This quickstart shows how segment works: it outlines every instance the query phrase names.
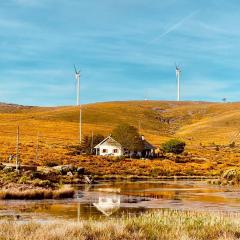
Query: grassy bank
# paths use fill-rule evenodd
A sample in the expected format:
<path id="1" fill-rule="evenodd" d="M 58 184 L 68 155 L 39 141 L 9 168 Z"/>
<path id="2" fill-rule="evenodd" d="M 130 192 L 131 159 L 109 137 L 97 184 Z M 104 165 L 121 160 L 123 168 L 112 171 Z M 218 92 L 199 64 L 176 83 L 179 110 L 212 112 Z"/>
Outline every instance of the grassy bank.
<path id="1" fill-rule="evenodd" d="M 47 223 L 38 223 L 34 222 L 28 223 L 4 222 L 0 223 L 0 239 L 3 240 L 11 239 L 18 240 L 44 240 L 58 240 L 62 239 L 67 240 L 95 239 L 104 240 L 111 240 L 115 239 L 122 240 L 134 239 L 139 240 L 148 239 L 153 240 L 157 239 L 180 240 L 197 239 L 202 240 L 209 239 L 213 240 L 228 239 L 228 240 L 239 239 L 240 235 L 240 214 L 233 214 L 227 215 L 220 213 L 211 213 L 167 211 L 160 211 L 153 214 L 145 214 L 138 217 L 124 217 L 120 219 L 113 220 L 113 219 L 98 221 L 83 221 L 79 223 L 62 221 Z"/>
<path id="2" fill-rule="evenodd" d="M 74 195 L 74 190 L 72 189 L 68 189 L 52 190 L 37 189 L 33 190 L 26 190 L 22 191 L 16 190 L 8 190 L 0 191 L 0 199 L 3 200 L 9 200 L 13 199 L 20 200 L 32 200 L 51 199 L 55 199 L 72 198 Z"/>

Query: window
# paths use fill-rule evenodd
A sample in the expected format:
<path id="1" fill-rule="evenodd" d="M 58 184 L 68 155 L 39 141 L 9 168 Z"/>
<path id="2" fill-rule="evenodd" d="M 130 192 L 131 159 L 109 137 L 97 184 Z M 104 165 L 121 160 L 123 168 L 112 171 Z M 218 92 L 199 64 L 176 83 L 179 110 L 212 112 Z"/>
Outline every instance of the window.
<path id="1" fill-rule="evenodd" d="M 102 151 L 103 153 L 107 153 L 109 151 L 107 149 L 103 149 Z"/>
<path id="2" fill-rule="evenodd" d="M 114 149 L 113 152 L 114 153 L 118 153 L 118 149 Z"/>

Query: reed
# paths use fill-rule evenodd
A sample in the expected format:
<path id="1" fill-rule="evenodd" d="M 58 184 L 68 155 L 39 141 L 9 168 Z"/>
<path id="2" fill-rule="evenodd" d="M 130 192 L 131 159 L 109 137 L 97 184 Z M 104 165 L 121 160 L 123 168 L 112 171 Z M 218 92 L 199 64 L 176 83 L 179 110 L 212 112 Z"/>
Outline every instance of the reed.
<path id="1" fill-rule="evenodd" d="M 0 191 L 0 199 L 3 200 L 28 200 L 32 200 L 51 199 L 55 199 L 72 198 L 74 195 L 74 190 L 70 188 L 69 189 L 51 190 L 43 190 L 41 189 L 20 191 L 8 190 Z"/>
<path id="2" fill-rule="evenodd" d="M 145 239 L 154 240 L 191 240 L 207 240 L 205 239 L 214 240 L 232 240 L 239 239 L 240 235 L 240 214 L 226 214 L 218 212 L 186 212 L 178 211 L 163 210 L 152 213 L 149 213 L 133 217 L 123 217 L 119 219 L 108 219 L 96 221 L 90 220 L 84 220 L 78 223 L 77 222 L 63 221 L 55 221 L 46 223 L 34 222 L 0 222 L 0 240 L 8 240 L 10 239 L 19 240 L 25 239 L 26 240 L 62 240 L 82 240 L 87 239 L 96 240 L 94 239 L 103 240 L 147 240 Z"/>

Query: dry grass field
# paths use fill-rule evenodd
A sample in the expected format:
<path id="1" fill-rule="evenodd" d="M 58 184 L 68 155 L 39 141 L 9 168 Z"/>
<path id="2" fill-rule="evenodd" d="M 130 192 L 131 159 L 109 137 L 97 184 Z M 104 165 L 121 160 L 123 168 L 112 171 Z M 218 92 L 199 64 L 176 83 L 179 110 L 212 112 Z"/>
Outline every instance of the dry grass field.
<path id="1" fill-rule="evenodd" d="M 163 210 L 151 214 L 151 213 L 144 214 L 137 217 L 128 217 L 124 216 L 119 219 L 105 219 L 98 221 L 82 221 L 78 223 L 76 222 L 58 221 L 46 223 L 36 222 L 30 222 L 26 223 L 18 222 L 0 222 L 0 239 L 5 240 L 13 239 L 18 240 L 44 240 L 62 240 L 78 240 L 91 239 L 108 240 L 112 239 L 121 240 L 166 240 L 194 240 L 192 239 L 204 240 L 208 239 L 215 240 L 232 240 L 239 239 L 240 234 L 239 223 L 239 214 L 236 213 L 226 214 L 218 212 L 183 212 Z"/>
<path id="2" fill-rule="evenodd" d="M 189 171 L 194 173 L 194 169 L 220 172 L 220 169 L 238 165 L 240 158 L 240 150 L 238 146 L 233 149 L 228 148 L 230 142 L 233 138 L 237 146 L 240 141 L 240 137 L 234 139 L 240 129 L 240 103 L 224 103 L 190 102 L 150 101 L 128 101 L 126 102 L 109 102 L 83 105 L 83 131 L 84 135 L 90 135 L 93 130 L 94 135 L 99 133 L 106 136 L 110 133 L 112 129 L 120 123 L 128 123 L 138 128 L 140 124 L 140 132 L 152 143 L 159 147 L 165 141 L 171 138 L 180 138 L 187 142 L 187 152 L 193 156 L 194 161 L 185 166 L 180 164 L 175 168 L 176 163 L 163 163 L 155 164 L 154 168 L 161 169 L 161 165 L 167 165 L 174 169 L 180 166 L 190 169 Z M 4 104 L 0 104 L 0 157 L 1 161 L 8 161 L 10 155 L 15 153 L 16 139 L 16 130 L 18 125 L 20 128 L 20 149 L 21 159 L 23 163 L 32 163 L 41 164 L 50 161 L 65 163 L 75 162 L 88 167 L 90 160 L 94 162 L 94 158 L 90 158 L 77 156 L 69 156 L 68 146 L 78 144 L 79 114 L 79 110 L 76 106 L 56 107 L 32 107 Z M 36 163 L 36 155 L 37 135 L 39 135 L 38 160 Z M 215 149 L 216 145 L 220 145 L 219 149 Z"/>

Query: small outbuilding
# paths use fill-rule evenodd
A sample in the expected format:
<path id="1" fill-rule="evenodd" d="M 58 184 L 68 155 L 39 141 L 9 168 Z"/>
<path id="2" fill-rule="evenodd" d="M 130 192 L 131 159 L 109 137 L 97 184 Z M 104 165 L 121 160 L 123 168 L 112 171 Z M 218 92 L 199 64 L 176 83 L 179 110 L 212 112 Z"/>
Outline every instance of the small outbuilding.
<path id="1" fill-rule="evenodd" d="M 140 155 L 138 156 L 146 158 L 149 157 L 154 157 L 155 155 L 155 151 L 157 148 L 147 141 L 143 135 L 142 138 L 142 139 L 144 147 L 142 152 L 138 152 L 137 155 Z"/>

